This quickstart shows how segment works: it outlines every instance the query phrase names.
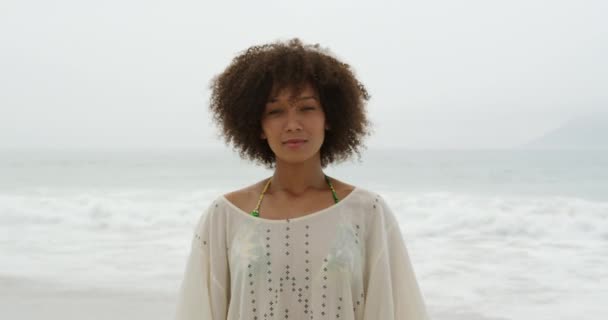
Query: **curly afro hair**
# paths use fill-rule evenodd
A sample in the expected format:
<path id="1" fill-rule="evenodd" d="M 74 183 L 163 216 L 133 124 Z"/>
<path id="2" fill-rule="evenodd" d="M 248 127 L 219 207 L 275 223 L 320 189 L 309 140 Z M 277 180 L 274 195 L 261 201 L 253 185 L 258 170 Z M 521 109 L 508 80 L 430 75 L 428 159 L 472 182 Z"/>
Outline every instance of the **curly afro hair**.
<path id="1" fill-rule="evenodd" d="M 277 41 L 267 44 L 252 46 L 235 57 L 224 71 L 211 80 L 210 108 L 214 120 L 221 130 L 220 134 L 228 144 L 232 143 L 242 158 L 251 160 L 272 169 L 275 165 L 275 155 L 266 140 L 259 138 L 262 131 L 261 121 L 265 106 L 272 90 L 280 90 L 286 88 L 294 88 L 296 92 L 302 88 L 304 84 L 310 84 L 317 92 L 328 124 L 331 129 L 327 131 L 320 152 L 321 165 L 324 169 L 328 164 L 346 161 L 352 154 L 357 154 L 360 161 L 363 138 L 370 133 L 371 124 L 366 115 L 365 106 L 370 97 L 364 85 L 357 80 L 349 65 L 340 61 L 331 54 L 328 49 L 322 48 L 317 44 L 311 45 L 302 43 L 297 37 L 286 42 Z"/>

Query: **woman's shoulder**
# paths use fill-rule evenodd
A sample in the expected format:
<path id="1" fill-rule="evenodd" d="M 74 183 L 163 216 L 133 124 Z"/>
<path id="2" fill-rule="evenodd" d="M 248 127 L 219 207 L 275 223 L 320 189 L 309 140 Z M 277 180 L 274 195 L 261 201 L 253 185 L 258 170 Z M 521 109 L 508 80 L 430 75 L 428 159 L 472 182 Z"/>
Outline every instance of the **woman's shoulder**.
<path id="1" fill-rule="evenodd" d="M 255 202 L 259 196 L 259 194 L 263 187 L 264 180 L 261 180 L 255 183 L 236 190 L 231 191 L 222 195 L 223 198 L 228 201 L 235 206 L 242 210 L 246 212 L 254 208 L 256 204 Z"/>
<path id="2" fill-rule="evenodd" d="M 354 198 L 360 201 L 367 202 L 372 202 L 381 197 L 378 193 L 374 191 L 364 187 L 357 185 L 350 184 L 336 179 L 334 178 L 333 185 L 340 200 L 350 196 L 352 192 Z"/>
<path id="3" fill-rule="evenodd" d="M 356 186 L 337 179 L 333 178 L 332 185 L 334 188 L 337 194 L 339 199 L 342 199 L 350 195 L 355 189 L 359 189 L 360 188 Z"/>

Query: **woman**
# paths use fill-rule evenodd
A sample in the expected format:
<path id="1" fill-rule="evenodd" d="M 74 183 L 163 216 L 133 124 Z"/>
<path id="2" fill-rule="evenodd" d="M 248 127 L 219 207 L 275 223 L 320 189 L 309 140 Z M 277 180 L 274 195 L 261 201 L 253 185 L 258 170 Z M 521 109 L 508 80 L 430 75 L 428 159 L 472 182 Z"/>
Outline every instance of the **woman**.
<path id="1" fill-rule="evenodd" d="M 363 137 L 368 134 L 369 124 L 364 108 L 369 95 L 348 65 L 339 61 L 327 50 L 294 39 L 250 48 L 235 58 L 222 74 L 213 79 L 210 108 L 227 142 L 232 143 L 242 156 L 274 170 L 272 176 L 246 187 L 217 197 L 202 215 L 196 227 L 177 306 L 177 320 L 296 319 L 324 319 L 411 320 L 428 319 L 426 310 L 397 220 L 384 199 L 378 194 L 325 175 L 323 170 L 328 164 L 344 161 L 355 153 L 359 155 Z"/>

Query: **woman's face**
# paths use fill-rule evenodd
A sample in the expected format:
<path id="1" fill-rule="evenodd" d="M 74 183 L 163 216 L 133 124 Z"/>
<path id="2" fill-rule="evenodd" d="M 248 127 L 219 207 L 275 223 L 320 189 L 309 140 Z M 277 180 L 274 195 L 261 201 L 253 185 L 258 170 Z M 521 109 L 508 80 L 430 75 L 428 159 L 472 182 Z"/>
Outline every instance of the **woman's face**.
<path id="1" fill-rule="evenodd" d="M 262 131 L 261 138 L 266 140 L 278 160 L 294 163 L 302 162 L 318 155 L 320 149 L 324 141 L 326 125 L 325 120 L 325 114 L 316 91 L 309 84 L 304 86 L 298 95 L 294 96 L 293 88 L 287 88 L 278 92 L 273 91 L 265 107 L 262 117 Z M 297 140 L 292 143 L 288 141 L 293 139 Z"/>

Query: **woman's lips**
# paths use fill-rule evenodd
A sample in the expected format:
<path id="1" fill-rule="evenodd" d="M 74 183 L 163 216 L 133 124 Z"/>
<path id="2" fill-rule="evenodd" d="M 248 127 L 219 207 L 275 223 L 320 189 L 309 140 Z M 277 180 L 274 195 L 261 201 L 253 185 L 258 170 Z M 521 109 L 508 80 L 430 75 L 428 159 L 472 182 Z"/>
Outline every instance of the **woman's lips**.
<path id="1" fill-rule="evenodd" d="M 298 140 L 300 141 L 286 142 L 283 144 L 287 146 L 287 147 L 294 148 L 296 148 L 302 145 L 307 142 L 304 140 Z"/>

